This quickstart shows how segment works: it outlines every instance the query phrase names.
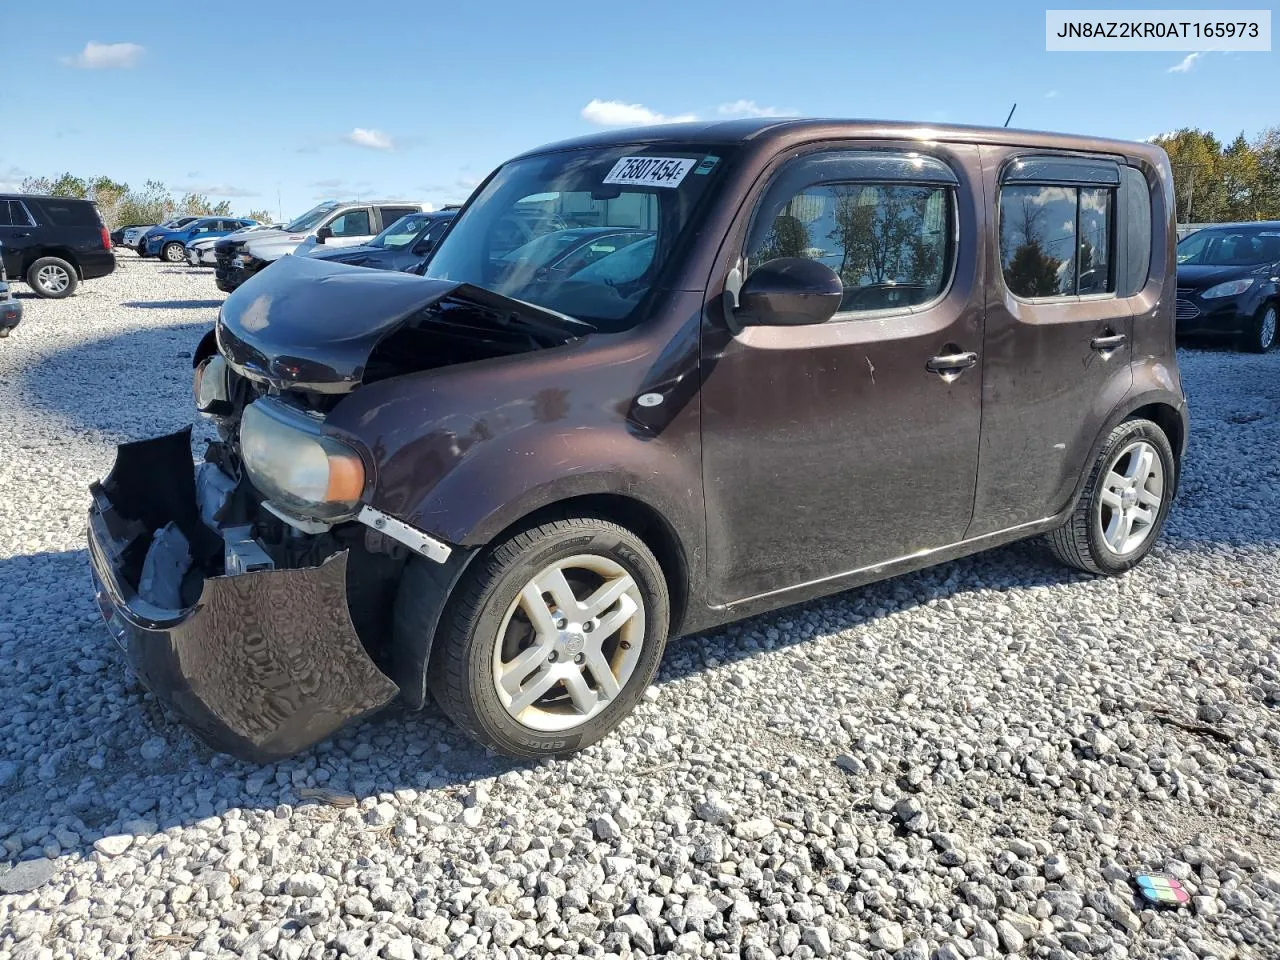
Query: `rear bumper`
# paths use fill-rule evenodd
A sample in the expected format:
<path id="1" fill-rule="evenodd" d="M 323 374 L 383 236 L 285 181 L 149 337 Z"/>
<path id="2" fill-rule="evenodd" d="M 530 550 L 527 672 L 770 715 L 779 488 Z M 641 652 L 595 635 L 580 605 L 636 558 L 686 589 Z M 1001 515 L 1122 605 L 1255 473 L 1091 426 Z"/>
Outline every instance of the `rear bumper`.
<path id="1" fill-rule="evenodd" d="M 9 299 L 0 301 L 0 336 L 5 336 L 19 324 L 22 318 L 23 308 L 21 301 Z"/>
<path id="2" fill-rule="evenodd" d="M 222 538 L 200 521 L 188 429 L 172 435 L 119 446 L 114 469 L 103 482 L 92 485 L 93 503 L 89 512 L 89 549 L 96 600 L 110 630 L 144 684 L 178 713 L 210 747 L 251 762 L 269 762 L 292 755 L 330 735 L 345 724 L 386 705 L 398 692 L 398 686 L 377 668 L 358 638 L 347 603 L 347 553 L 335 553 L 317 566 L 204 577 L 196 601 L 183 608 L 160 607 L 138 594 L 138 572 L 156 531 L 171 521 L 187 536 L 197 557 Z"/>
<path id="3" fill-rule="evenodd" d="M 114 253 L 108 250 L 81 253 L 77 255 L 78 264 L 83 280 L 89 280 L 104 277 L 114 272 L 116 265 L 116 259 Z"/>

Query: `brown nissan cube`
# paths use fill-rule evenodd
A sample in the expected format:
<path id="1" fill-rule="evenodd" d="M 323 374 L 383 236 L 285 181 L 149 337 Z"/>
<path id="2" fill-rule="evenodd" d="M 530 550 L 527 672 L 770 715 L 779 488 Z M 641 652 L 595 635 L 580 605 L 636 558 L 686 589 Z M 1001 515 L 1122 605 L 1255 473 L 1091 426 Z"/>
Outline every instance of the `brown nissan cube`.
<path id="1" fill-rule="evenodd" d="M 1188 422 L 1174 348 L 1175 246 L 1170 168 L 1164 151 L 1149 144 L 1007 130 L 865 122 L 767 119 L 628 130 L 542 147 L 499 166 L 472 195 L 419 277 L 287 256 L 237 289 L 194 354 L 194 401 L 219 434 L 194 464 L 190 431 L 121 446 L 112 474 L 92 488 L 89 535 L 99 606 L 137 673 L 215 748 L 262 762 L 294 753 L 397 697 L 417 709 L 431 696 L 473 738 L 512 757 L 556 756 L 594 743 L 623 720 L 654 676 L 669 638 L 1040 534 L 1062 562 L 1095 574 L 1122 575 L 1153 548 L 1175 493 Z"/>

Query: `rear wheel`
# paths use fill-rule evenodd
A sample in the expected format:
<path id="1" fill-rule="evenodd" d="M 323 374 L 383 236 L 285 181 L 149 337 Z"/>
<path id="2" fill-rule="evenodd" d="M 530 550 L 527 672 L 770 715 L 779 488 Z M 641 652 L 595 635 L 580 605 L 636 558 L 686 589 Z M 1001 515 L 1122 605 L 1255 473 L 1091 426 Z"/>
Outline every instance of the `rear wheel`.
<path id="1" fill-rule="evenodd" d="M 182 262 L 185 258 L 185 253 L 183 244 L 176 242 L 168 242 L 162 249 L 162 256 L 165 261 L 171 263 L 177 263 Z"/>
<path id="2" fill-rule="evenodd" d="M 1118 575 L 1132 568 L 1144 558 L 1157 540 L 1171 504 L 1176 480 L 1176 463 L 1168 439 L 1158 425 L 1144 418 L 1125 421 L 1113 430 L 1095 462 L 1088 481 L 1073 514 L 1065 524 L 1045 537 L 1053 553 L 1064 563 L 1095 574 Z"/>
<path id="3" fill-rule="evenodd" d="M 1277 339 L 1277 305 L 1273 303 L 1264 306 L 1255 319 L 1253 327 L 1244 337 L 1243 346 L 1251 352 L 1264 353 L 1273 348 Z"/>
<path id="4" fill-rule="evenodd" d="M 658 668 L 669 627 L 668 591 L 662 570 L 648 547 L 627 529 L 602 519 L 582 517 L 548 522 L 513 535 L 476 560 L 450 597 L 435 638 L 428 676 L 431 691 L 442 709 L 475 740 L 511 757 L 536 758 L 570 753 L 598 741 L 628 715 Z M 427 594 L 414 584 L 427 572 L 414 566 L 428 562 L 416 557 L 405 577 L 397 604 L 398 631 L 412 628 Z"/>
<path id="5" fill-rule="evenodd" d="M 79 281 L 75 268 L 65 260 L 55 257 L 45 257 L 34 261 L 28 269 L 26 278 L 28 284 L 37 295 L 44 298 L 57 299 L 64 298 L 74 293 Z"/>

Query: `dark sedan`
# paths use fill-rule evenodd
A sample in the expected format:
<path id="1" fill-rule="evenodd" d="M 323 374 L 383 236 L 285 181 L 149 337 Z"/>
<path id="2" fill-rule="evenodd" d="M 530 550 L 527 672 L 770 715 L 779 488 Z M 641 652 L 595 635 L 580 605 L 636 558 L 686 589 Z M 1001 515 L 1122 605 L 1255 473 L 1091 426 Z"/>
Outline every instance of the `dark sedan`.
<path id="1" fill-rule="evenodd" d="M 457 215 L 457 208 L 423 213 L 413 213 L 398 219 L 367 243 L 359 246 L 327 248 L 323 246 L 314 246 L 308 254 L 311 258 L 377 269 L 413 272 L 420 268 L 444 233 L 449 223 Z"/>
<path id="2" fill-rule="evenodd" d="M 1179 336 L 1211 335 L 1232 337 L 1245 349 L 1261 353 L 1273 348 L 1277 337 L 1277 313 L 1280 306 L 1280 221 L 1205 228 L 1184 238 L 1177 246 L 1177 332 Z"/>

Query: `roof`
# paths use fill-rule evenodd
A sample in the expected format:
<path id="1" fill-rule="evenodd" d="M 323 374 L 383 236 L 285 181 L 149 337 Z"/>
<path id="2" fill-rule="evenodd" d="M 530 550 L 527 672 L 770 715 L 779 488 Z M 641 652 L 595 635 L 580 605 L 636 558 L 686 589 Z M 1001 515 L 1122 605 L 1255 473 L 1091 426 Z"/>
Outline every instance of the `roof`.
<path id="1" fill-rule="evenodd" d="M 0 199 L 33 199 L 44 200 L 69 201 L 93 203 L 97 201 L 86 198 L 68 197 L 40 194 L 12 192 L 14 193 L 0 193 Z"/>
<path id="2" fill-rule="evenodd" d="M 689 144 L 712 143 L 719 144 L 777 139 L 805 139 L 807 133 L 816 139 L 828 137 L 865 137 L 871 139 L 935 140 L 958 142 L 1043 146 L 1048 148 L 1092 150 L 1116 153 L 1149 152 L 1160 148 L 1144 143 L 1042 131 L 950 124 L 887 121 L 867 119 L 773 118 L 754 118 L 721 121 L 678 123 L 610 130 L 540 146 L 521 155 L 525 156 L 563 150 L 668 141 Z"/>

